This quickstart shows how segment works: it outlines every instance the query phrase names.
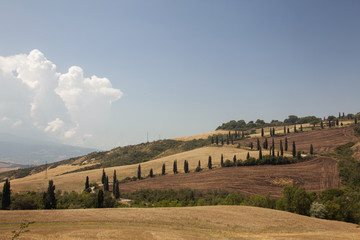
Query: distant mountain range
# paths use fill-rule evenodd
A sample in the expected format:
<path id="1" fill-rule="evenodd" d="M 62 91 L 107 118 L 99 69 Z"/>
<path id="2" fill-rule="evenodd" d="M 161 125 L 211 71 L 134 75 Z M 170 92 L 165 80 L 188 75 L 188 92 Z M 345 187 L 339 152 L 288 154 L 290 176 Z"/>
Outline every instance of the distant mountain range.
<path id="1" fill-rule="evenodd" d="M 10 164 L 22 164 L 14 167 L 21 167 L 21 165 L 37 165 L 42 164 L 46 162 L 50 163 L 70 158 L 84 155 L 97 150 L 93 149 L 85 148 L 67 145 L 51 142 L 47 142 L 31 139 L 16 136 L 11 134 L 5 133 L 0 133 L 0 162 Z M 0 170 L 2 167 L 0 163 Z"/>

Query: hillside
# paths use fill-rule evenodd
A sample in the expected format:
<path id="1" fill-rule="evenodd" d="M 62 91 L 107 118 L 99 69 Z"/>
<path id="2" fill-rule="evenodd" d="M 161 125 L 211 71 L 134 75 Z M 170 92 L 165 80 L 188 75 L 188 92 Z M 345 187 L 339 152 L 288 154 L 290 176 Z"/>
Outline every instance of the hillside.
<path id="1" fill-rule="evenodd" d="M 171 208 L 113 209 L 85 209 L 48 211 L 44 210 L 32 211 L 3 211 L 0 220 L 0 239 L 10 239 L 12 235 L 11 231 L 17 230 L 20 223 L 25 219 L 36 222 L 28 227 L 30 231 L 21 235 L 25 239 L 55 239 L 59 240 L 68 239 L 136 239 L 140 240 L 163 239 L 290 239 L 314 239 L 318 240 L 339 239 L 360 239 L 360 230 L 357 225 L 348 223 L 317 219 L 281 211 L 245 206 L 209 206 L 207 207 Z"/>

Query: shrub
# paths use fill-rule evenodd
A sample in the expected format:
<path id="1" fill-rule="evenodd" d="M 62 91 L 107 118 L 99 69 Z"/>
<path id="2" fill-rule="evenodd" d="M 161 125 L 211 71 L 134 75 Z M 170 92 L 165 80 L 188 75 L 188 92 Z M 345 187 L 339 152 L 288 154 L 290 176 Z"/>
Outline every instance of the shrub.
<path id="1" fill-rule="evenodd" d="M 324 219 L 326 218 L 327 211 L 326 210 L 325 206 L 322 204 L 317 202 L 313 202 L 311 205 L 310 210 L 310 216 L 313 217 Z"/>

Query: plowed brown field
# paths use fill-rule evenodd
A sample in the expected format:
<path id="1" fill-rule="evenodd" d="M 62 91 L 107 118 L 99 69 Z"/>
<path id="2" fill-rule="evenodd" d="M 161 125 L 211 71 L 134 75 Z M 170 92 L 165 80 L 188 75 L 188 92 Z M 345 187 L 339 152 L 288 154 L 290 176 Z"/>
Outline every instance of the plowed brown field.
<path id="1" fill-rule="evenodd" d="M 303 187 L 308 191 L 314 191 L 318 193 L 329 188 L 336 188 L 340 186 L 340 182 L 338 172 L 337 162 L 330 158 L 321 157 L 295 164 L 281 165 L 270 165 L 242 167 L 219 168 L 219 169 L 208 170 L 198 173 L 194 172 L 186 174 L 159 176 L 154 178 L 150 178 L 139 181 L 131 182 L 120 184 L 120 192 L 131 192 L 142 189 L 176 189 L 187 188 L 203 190 L 212 189 L 225 189 L 231 191 L 235 191 L 250 195 L 259 194 L 264 196 L 268 194 L 272 197 L 281 197 L 284 185 L 291 185 Z"/>
<path id="2" fill-rule="evenodd" d="M 276 137 L 274 137 L 275 149 L 279 149 L 279 143 L 281 139 L 284 145 L 285 139 L 287 136 L 288 142 L 288 150 L 291 151 L 292 149 L 292 142 L 295 141 L 297 151 L 302 151 L 309 152 L 311 143 L 313 145 L 315 153 L 328 153 L 333 152 L 336 147 L 347 143 L 353 141 L 359 141 L 360 139 L 354 136 L 354 131 L 352 127 L 345 127 L 341 128 L 336 128 L 317 130 L 304 132 L 294 133 L 287 134 L 286 136 Z M 256 138 L 252 138 L 243 140 L 239 141 L 236 141 L 236 143 L 240 143 L 241 145 L 248 144 L 252 141 L 255 147 L 256 145 Z M 272 143 L 272 138 L 268 136 L 268 142 L 270 146 Z M 260 138 L 261 147 L 266 138 Z"/>

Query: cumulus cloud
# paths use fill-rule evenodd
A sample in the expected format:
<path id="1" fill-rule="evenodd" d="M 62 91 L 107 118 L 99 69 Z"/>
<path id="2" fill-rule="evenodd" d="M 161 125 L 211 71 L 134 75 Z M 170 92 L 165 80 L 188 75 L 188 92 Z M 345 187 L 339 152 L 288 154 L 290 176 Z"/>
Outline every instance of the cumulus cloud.
<path id="1" fill-rule="evenodd" d="M 12 128 L 32 129 L 32 133 L 39 131 L 64 142 L 79 145 L 83 144 L 89 139 L 97 136 L 93 131 L 95 125 L 102 124 L 109 114 L 111 104 L 121 98 L 123 94 L 121 90 L 113 88 L 109 79 L 95 76 L 86 77 L 82 68 L 75 66 L 70 67 L 66 73 L 60 73 L 56 71 L 56 65 L 47 59 L 41 51 L 35 49 L 28 54 L 22 54 L 0 58 L 0 131 Z"/>

